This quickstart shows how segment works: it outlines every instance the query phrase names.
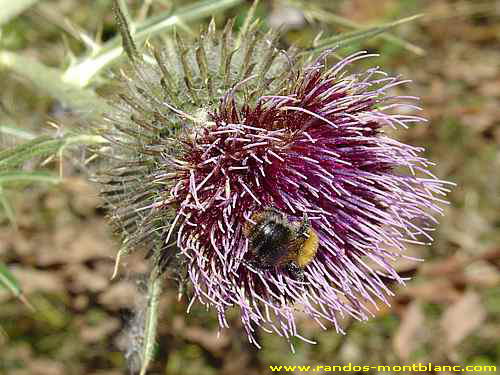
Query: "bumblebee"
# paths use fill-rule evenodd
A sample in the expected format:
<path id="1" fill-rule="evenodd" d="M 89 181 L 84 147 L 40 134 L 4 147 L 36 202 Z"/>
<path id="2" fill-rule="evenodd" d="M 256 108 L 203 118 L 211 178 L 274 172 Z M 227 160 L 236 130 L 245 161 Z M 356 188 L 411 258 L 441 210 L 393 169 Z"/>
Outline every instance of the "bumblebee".
<path id="1" fill-rule="evenodd" d="M 262 270 L 269 270 L 275 267 L 286 271 L 297 280 L 304 281 L 304 269 L 314 258 L 318 249 L 319 241 L 318 235 L 311 227 L 306 214 L 304 214 L 302 221 L 296 222 L 289 222 L 283 213 L 273 208 L 267 209 L 254 213 L 244 226 L 243 233 L 249 239 L 250 265 Z"/>

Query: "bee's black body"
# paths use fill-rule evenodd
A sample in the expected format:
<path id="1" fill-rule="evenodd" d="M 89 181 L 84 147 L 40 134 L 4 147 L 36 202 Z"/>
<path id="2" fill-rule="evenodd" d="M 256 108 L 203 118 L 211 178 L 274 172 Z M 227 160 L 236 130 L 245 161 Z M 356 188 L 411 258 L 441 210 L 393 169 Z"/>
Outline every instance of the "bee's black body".
<path id="1" fill-rule="evenodd" d="M 260 260 L 263 268 L 269 268 L 279 263 L 281 258 L 285 257 L 288 253 L 288 244 L 293 234 L 291 229 L 281 221 L 282 219 L 271 214 L 271 216 L 266 218 L 259 223 L 251 230 L 250 235 L 251 248 L 254 256 Z"/>
<path id="2" fill-rule="evenodd" d="M 316 236 L 314 231 L 310 228 L 307 216 L 304 216 L 303 222 L 298 222 L 290 223 L 282 213 L 274 209 L 270 208 L 256 213 L 251 217 L 255 224 L 247 224 L 244 228 L 244 232 L 249 240 L 250 260 L 250 265 L 258 269 L 267 270 L 277 267 L 288 272 L 292 276 L 299 281 L 303 281 L 304 277 L 303 267 L 299 266 L 298 259 L 303 251 L 304 246 L 310 235 Z"/>

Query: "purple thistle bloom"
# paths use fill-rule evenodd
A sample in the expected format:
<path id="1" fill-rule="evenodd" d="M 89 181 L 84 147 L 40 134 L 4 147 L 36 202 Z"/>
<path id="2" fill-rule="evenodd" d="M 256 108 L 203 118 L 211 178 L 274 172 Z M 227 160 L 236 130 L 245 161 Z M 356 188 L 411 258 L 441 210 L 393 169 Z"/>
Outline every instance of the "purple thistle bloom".
<path id="1" fill-rule="evenodd" d="M 275 50 L 270 35 L 263 36 L 251 30 L 241 38 L 242 46 L 232 37 L 230 24 L 220 38 L 213 28 L 189 49 L 178 38 L 176 55 L 156 53 L 158 66 L 135 63 L 129 76 L 125 77 L 128 91 L 116 105 L 117 110 L 109 116 L 111 148 L 116 161 L 106 174 L 104 194 L 112 211 L 112 217 L 127 249 L 145 248 L 157 258 L 163 269 L 172 266 L 187 273 L 192 291 L 192 303 L 198 301 L 216 310 L 221 327 L 227 327 L 226 312 L 231 307 L 240 308 L 242 321 L 251 342 L 258 346 L 254 336 L 256 326 L 288 338 L 298 336 L 295 317 L 296 311 L 303 311 L 322 327 L 331 324 L 341 333 L 337 318 L 345 314 L 364 321 L 372 314 L 366 305 L 386 300 L 392 293 L 384 283 L 384 278 L 403 283 L 390 262 L 403 255 L 406 243 L 425 244 L 431 241 L 429 223 L 435 223 L 432 212 L 441 213 L 439 196 L 446 195 L 445 183 L 427 171 L 432 164 L 420 155 L 424 149 L 400 143 L 384 134 L 383 127 L 400 128 L 424 119 L 403 113 L 419 108 L 409 103 L 417 98 L 390 95 L 389 90 L 407 82 L 374 68 L 358 73 L 348 73 L 348 66 L 371 55 L 360 51 L 329 67 L 326 53 L 313 61 L 302 61 L 293 50 L 286 52 Z M 290 223 L 300 222 L 305 213 L 320 244 L 311 262 L 303 268 L 304 277 L 301 281 L 281 267 L 259 269 L 251 260 L 250 241 L 244 232 L 253 215 L 270 208 L 282 213 Z M 177 62 L 167 71 L 166 58 Z"/>

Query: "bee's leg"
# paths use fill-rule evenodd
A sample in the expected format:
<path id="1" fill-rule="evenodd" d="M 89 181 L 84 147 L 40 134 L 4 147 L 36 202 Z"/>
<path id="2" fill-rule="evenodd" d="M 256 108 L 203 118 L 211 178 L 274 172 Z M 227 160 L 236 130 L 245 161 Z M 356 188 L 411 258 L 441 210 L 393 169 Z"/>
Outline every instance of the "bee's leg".
<path id="1" fill-rule="evenodd" d="M 306 213 L 304 211 L 303 218 L 303 219 L 298 229 L 297 230 L 297 235 L 304 240 L 308 238 L 309 236 L 310 223 L 308 217 Z"/>
<path id="2" fill-rule="evenodd" d="M 305 281 L 304 272 L 304 270 L 298 266 L 295 262 L 290 262 L 285 265 L 285 270 L 289 272 L 293 277 L 295 279 L 298 281 L 303 282 Z"/>
<path id="3" fill-rule="evenodd" d="M 258 271 L 266 271 L 271 270 L 275 267 L 274 266 L 275 263 L 271 261 L 268 257 L 266 257 L 259 260 L 258 258 L 244 259 L 240 262 L 246 267 Z"/>

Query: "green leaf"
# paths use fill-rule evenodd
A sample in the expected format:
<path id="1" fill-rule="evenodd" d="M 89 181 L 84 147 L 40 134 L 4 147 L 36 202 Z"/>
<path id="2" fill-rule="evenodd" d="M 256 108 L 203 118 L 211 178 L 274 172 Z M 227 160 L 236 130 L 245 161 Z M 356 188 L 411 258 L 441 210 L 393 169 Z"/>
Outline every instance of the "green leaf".
<path id="1" fill-rule="evenodd" d="M 18 282 L 6 266 L 5 264 L 1 263 L 0 264 L 0 285 L 9 291 L 15 296 L 17 296 L 21 293 L 21 289 Z"/>
<path id="2" fill-rule="evenodd" d="M 8 22 L 13 19 L 25 10 L 35 4 L 39 0 L 0 0 L 0 26 Z"/>
<path id="3" fill-rule="evenodd" d="M 68 135 L 64 137 L 54 139 L 48 136 L 40 136 L 30 141 L 0 152 L 0 170 L 11 170 L 17 168 L 23 164 L 23 163 L 36 157 L 41 157 L 53 155 L 64 150 L 67 147 L 74 145 L 89 145 L 109 142 L 102 137 L 97 135 L 76 134 L 78 135 Z"/>
<path id="4" fill-rule="evenodd" d="M 108 108 L 106 102 L 93 91 L 89 89 L 84 89 L 72 82 L 64 81 L 64 71 L 54 68 L 48 67 L 34 59 L 30 58 L 8 51 L 0 51 L 0 65 L 31 81 L 40 92 L 44 92 L 60 101 L 64 106 L 72 109 L 78 111 L 81 117 L 95 117 L 105 112 Z"/>
<path id="5" fill-rule="evenodd" d="M 5 264 L 0 263 L 0 286 L 1 286 L 11 292 L 11 293 L 28 307 L 33 310 L 34 309 L 32 306 L 23 294 L 19 283 L 16 279 L 12 274 Z"/>
<path id="6" fill-rule="evenodd" d="M 3 187 L 0 185 L 0 207 L 3 208 L 3 212 L 4 210 L 6 216 L 10 222 L 15 228 L 17 225 L 15 218 L 15 214 L 14 209 L 7 198 L 4 191 Z"/>
<path id="7" fill-rule="evenodd" d="M 383 33 L 392 28 L 397 26 L 414 20 L 423 16 L 422 14 L 419 14 L 401 19 L 396 21 L 373 27 L 362 30 L 339 34 L 322 40 L 313 47 L 308 50 L 311 52 L 318 52 L 330 48 L 340 48 L 358 41 L 376 36 Z"/>
<path id="8" fill-rule="evenodd" d="M 300 9 L 308 20 L 315 21 L 325 22 L 325 23 L 338 25 L 352 29 L 362 29 L 363 25 L 347 18 L 341 16 L 323 7 L 314 5 L 309 2 L 296 0 L 281 0 L 293 7 Z M 409 42 L 396 35 L 384 32 L 380 37 L 386 41 L 399 46 L 417 55 L 422 56 L 426 54 L 425 50 L 420 47 Z"/>
<path id="9" fill-rule="evenodd" d="M 108 110 L 106 102 L 90 89 L 84 89 L 97 75 L 121 57 L 123 50 L 119 37 L 115 37 L 103 45 L 94 49 L 90 55 L 84 57 L 64 71 L 46 66 L 35 60 L 9 51 L 0 51 L 0 67 L 3 66 L 31 81 L 38 89 L 59 100 L 64 106 L 80 112 L 81 117 L 95 118 Z M 150 18 L 139 24 L 130 26 L 135 30 L 134 41 L 140 43 L 159 33 L 172 28 L 177 25 L 182 26 L 184 23 L 212 15 L 223 10 L 239 4 L 244 0 L 205 0 L 180 9 L 174 14 L 168 11 Z M 6 1 L 0 0 L 0 4 Z"/>
<path id="10" fill-rule="evenodd" d="M 156 270 L 151 271 L 148 287 L 148 306 L 146 314 L 146 321 L 144 333 L 144 341 L 142 355 L 142 363 L 140 375 L 145 375 L 152 359 L 153 359 L 156 341 L 158 317 L 159 300 L 162 288 L 162 283 L 163 279 Z"/>
<path id="11" fill-rule="evenodd" d="M 10 125 L 0 125 L 0 134 L 3 134 L 27 140 L 30 140 L 36 138 L 36 135 L 30 132 L 16 126 Z"/>
<path id="12" fill-rule="evenodd" d="M 22 165 L 23 163 L 36 157 L 48 156 L 56 152 L 64 143 L 64 139 L 54 139 L 48 136 L 39 136 L 31 141 L 21 144 L 1 152 L 0 153 L 0 170 L 13 169 Z"/>
<path id="13" fill-rule="evenodd" d="M 179 9 L 173 14 L 169 11 L 164 12 L 149 18 L 142 22 L 131 26 L 134 31 L 133 37 L 136 44 L 140 44 L 155 35 L 173 28 L 175 26 L 181 26 L 188 22 L 207 17 L 242 3 L 244 0 L 203 0 Z M 88 85 L 102 70 L 108 67 L 120 57 L 123 51 L 121 43 L 121 37 L 115 37 L 103 45 L 97 52 L 83 58 L 77 63 L 67 69 L 64 73 L 62 78 L 65 82 L 74 84 L 75 86 L 84 87 Z"/>

